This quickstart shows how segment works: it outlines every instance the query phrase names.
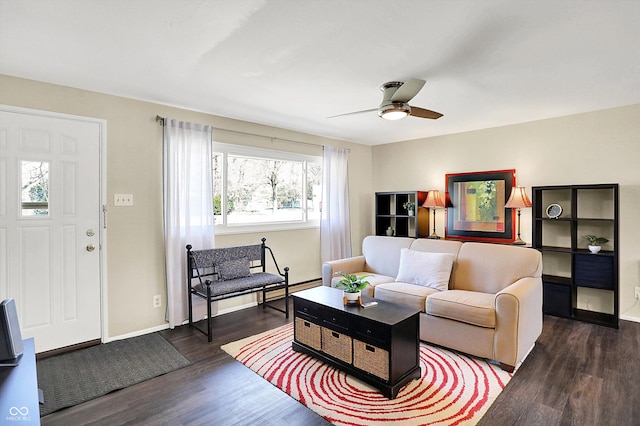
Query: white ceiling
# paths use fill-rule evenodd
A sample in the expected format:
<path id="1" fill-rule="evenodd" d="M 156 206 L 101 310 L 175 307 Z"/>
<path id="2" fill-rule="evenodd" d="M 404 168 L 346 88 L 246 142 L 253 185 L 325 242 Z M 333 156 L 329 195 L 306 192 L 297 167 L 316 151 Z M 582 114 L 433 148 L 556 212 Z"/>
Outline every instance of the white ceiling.
<path id="1" fill-rule="evenodd" d="M 153 102 L 370 145 L 473 130 L 640 103 L 640 1 L 634 0 L 305 0 L 0 0 L 0 73 Z M 383 95 L 378 88 L 383 82 L 413 78 L 428 80 L 423 90 L 409 103 L 445 114 L 437 121 L 412 117 L 393 122 L 380 119 L 375 112 L 329 119 L 332 115 L 378 107 Z"/>

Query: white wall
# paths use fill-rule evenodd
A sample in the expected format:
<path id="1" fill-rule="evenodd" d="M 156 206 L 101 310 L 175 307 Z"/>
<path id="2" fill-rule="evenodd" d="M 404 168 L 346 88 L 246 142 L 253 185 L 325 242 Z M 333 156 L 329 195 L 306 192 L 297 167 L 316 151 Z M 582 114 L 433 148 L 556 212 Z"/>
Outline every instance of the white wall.
<path id="1" fill-rule="evenodd" d="M 483 171 L 505 169 L 516 169 L 517 185 L 527 187 L 531 197 L 531 186 L 571 184 L 620 183 L 620 312 L 628 319 L 640 321 L 640 304 L 634 298 L 634 286 L 640 286 L 640 224 L 638 220 L 640 207 L 640 104 L 631 106 L 483 130 L 377 146 L 373 148 L 373 192 L 380 191 L 445 189 L 445 175 L 449 173 Z M 522 211 L 522 238 L 531 243 L 531 208 Z M 438 234 L 444 235 L 444 214 L 437 214 Z"/>

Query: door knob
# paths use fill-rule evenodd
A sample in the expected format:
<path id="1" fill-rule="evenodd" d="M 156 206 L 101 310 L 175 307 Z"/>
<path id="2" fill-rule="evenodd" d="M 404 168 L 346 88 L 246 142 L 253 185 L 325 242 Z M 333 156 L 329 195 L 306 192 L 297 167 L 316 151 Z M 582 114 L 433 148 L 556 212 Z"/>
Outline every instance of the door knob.
<path id="1" fill-rule="evenodd" d="M 90 252 L 94 251 L 95 247 L 95 245 L 93 244 L 89 244 L 86 246 L 86 250 Z"/>

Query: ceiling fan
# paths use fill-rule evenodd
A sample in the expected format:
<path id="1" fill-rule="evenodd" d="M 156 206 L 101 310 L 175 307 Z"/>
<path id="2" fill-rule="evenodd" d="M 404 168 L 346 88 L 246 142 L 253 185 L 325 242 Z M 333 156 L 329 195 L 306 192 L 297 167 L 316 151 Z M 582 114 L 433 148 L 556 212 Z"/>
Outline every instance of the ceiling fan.
<path id="1" fill-rule="evenodd" d="M 379 117 L 391 120 L 397 120 L 410 115 L 421 118 L 437 119 L 443 116 L 443 114 L 423 108 L 412 106 L 408 103 L 422 88 L 426 82 L 420 79 L 411 78 L 405 82 L 393 81 L 385 83 L 379 88 L 383 93 L 383 99 L 379 107 L 371 109 L 341 114 L 329 117 L 330 118 L 363 113 L 377 111 Z"/>

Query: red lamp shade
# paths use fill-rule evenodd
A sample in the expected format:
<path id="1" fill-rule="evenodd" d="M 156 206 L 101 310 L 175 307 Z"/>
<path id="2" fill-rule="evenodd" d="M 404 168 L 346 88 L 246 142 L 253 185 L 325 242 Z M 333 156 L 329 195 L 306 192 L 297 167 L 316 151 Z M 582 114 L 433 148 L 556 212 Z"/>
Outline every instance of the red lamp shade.
<path id="1" fill-rule="evenodd" d="M 531 207 L 532 203 L 528 197 L 525 187 L 513 187 L 509 198 L 505 205 L 506 208 L 514 208 L 518 209 Z"/>
<path id="2" fill-rule="evenodd" d="M 428 208 L 444 208 L 445 206 L 440 194 L 439 190 L 432 190 L 428 191 L 426 199 L 422 206 Z"/>

